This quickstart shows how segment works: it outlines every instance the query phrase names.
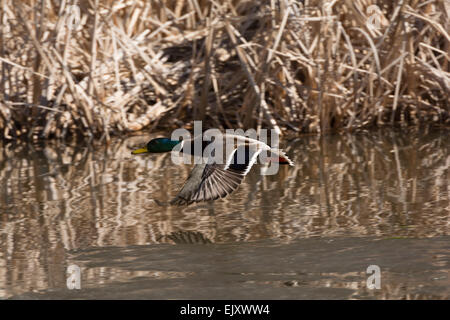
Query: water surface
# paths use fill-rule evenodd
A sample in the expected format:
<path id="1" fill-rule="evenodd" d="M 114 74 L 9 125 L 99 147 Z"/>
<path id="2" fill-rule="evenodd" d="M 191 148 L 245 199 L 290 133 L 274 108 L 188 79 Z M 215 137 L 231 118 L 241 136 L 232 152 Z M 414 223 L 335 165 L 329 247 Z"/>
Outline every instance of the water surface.
<path id="1" fill-rule="evenodd" d="M 116 139 L 108 146 L 57 144 L 3 144 L 0 153 L 0 298 L 171 298 L 254 298 L 277 299 L 331 298 L 448 299 L 450 295 L 450 189 L 449 185 L 450 149 L 449 131 L 410 131 L 381 130 L 354 134 L 332 135 L 323 137 L 305 136 L 281 144 L 296 166 L 283 166 L 277 176 L 261 176 L 259 167 L 255 166 L 236 192 L 222 200 L 183 207 L 160 207 L 153 200 L 168 201 L 176 194 L 189 174 L 191 165 L 173 165 L 169 155 L 130 156 L 130 149 L 149 140 L 150 136 Z M 75 264 L 81 267 L 81 290 L 70 290 L 66 288 L 67 266 Z M 376 264 L 381 268 L 381 289 L 369 290 L 366 285 L 368 266 Z"/>

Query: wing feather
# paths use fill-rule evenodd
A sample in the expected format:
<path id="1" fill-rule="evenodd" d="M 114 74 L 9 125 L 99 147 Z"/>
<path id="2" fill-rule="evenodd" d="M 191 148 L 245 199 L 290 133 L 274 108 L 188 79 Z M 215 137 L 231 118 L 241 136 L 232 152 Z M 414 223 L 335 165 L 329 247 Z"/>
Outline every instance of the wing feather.
<path id="1" fill-rule="evenodd" d="M 261 150 L 247 147 L 249 146 L 240 146 L 230 155 L 225 165 L 213 163 L 201 164 L 195 165 L 183 187 L 176 196 L 170 203 L 173 205 L 187 205 L 195 202 L 213 200 L 227 196 L 237 189 L 255 162 Z"/>
<path id="2" fill-rule="evenodd" d="M 200 164 L 195 166 L 185 184 L 178 194 L 170 203 L 173 205 L 177 205 L 190 204 L 194 202 L 213 200 L 224 197 L 236 190 L 244 178 L 244 175 L 231 169 L 225 170 L 222 165 L 212 164 Z M 202 171 L 200 176 L 200 171 Z"/>

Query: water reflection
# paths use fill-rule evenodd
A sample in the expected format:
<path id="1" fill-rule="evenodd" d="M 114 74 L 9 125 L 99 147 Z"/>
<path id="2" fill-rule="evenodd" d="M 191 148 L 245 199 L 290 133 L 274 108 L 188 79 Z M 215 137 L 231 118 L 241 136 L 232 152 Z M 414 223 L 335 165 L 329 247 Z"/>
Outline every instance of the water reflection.
<path id="1" fill-rule="evenodd" d="M 269 240 L 287 244 L 295 240 L 313 237 L 357 237 L 372 236 L 388 238 L 419 237 L 432 237 L 448 235 L 450 230 L 450 189 L 449 185 L 450 149 L 449 131 L 399 133 L 381 130 L 376 132 L 320 137 L 304 137 L 285 143 L 285 149 L 296 164 L 294 168 L 282 166 L 278 175 L 262 177 L 255 166 L 236 192 L 222 200 L 183 207 L 160 207 L 153 200 L 168 201 L 175 195 L 187 177 L 191 166 L 173 166 L 169 155 L 152 155 L 145 157 L 131 157 L 130 149 L 146 142 L 150 137 L 135 137 L 115 141 L 110 145 L 97 147 L 77 145 L 50 144 L 42 145 L 8 144 L 3 146 L 0 153 L 0 298 L 29 291 L 64 286 L 68 252 L 94 247 L 148 245 L 159 243 L 230 243 Z"/>

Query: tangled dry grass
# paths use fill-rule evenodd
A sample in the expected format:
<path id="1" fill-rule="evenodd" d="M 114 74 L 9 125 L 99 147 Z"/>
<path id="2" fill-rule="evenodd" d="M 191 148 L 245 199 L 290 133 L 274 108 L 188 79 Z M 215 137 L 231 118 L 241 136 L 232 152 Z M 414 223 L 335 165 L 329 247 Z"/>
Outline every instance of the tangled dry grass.
<path id="1" fill-rule="evenodd" d="M 279 131 L 312 132 L 322 133 L 338 129 L 354 130 L 361 127 L 431 123 L 449 125 L 449 83 L 450 3 L 445 0 L 399 0 L 395 1 L 349 0 L 226 0 L 115 1 L 109 0 L 1 0 L 0 54 L 1 64 L 0 97 L 0 132 L 5 139 L 27 138 L 32 139 L 77 136 L 109 138 L 111 134 L 153 129 L 157 126 L 176 127 L 188 124 L 193 120 L 203 120 L 211 126 L 225 128 L 271 127 Z"/>

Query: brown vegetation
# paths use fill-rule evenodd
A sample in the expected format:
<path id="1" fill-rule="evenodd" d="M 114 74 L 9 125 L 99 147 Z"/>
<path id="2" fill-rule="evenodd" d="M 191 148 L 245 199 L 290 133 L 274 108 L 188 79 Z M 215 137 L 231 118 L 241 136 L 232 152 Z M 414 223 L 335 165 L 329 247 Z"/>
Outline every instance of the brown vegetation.
<path id="1" fill-rule="evenodd" d="M 268 127 L 299 132 L 325 132 L 336 129 L 351 129 L 387 124 L 417 124 L 426 123 L 449 124 L 449 106 L 450 76 L 449 72 L 450 12 L 449 2 L 444 0 L 421 1 L 417 0 L 380 1 L 362 0 L 312 0 L 222 1 L 200 0 L 145 1 L 77 0 L 1 0 L 0 57 L 0 133 L 5 138 L 64 138 L 74 134 L 83 136 L 109 138 L 109 134 L 138 131 L 159 126 L 180 127 L 195 119 L 205 120 L 210 126 L 226 128 Z"/>

